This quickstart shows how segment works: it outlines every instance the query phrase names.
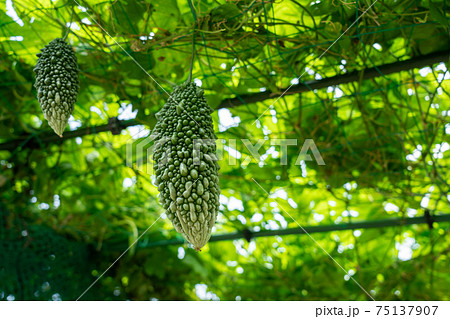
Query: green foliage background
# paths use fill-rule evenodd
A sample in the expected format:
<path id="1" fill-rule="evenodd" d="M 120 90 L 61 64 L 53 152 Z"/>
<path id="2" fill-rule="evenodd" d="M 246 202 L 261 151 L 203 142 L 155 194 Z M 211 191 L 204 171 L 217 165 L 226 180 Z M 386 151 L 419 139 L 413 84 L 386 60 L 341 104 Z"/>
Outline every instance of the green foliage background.
<path id="1" fill-rule="evenodd" d="M 149 173 L 151 163 L 130 167 L 126 166 L 126 144 L 142 142 L 155 123 L 154 115 L 162 106 L 174 84 L 187 80 L 194 29 L 196 56 L 192 77 L 201 82 L 211 107 L 217 108 L 225 98 L 239 97 L 244 101 L 247 95 L 268 90 L 281 93 L 298 76 L 304 83 L 449 49 L 449 4 L 445 1 L 379 0 L 370 10 L 364 1 L 253 1 L 193 0 L 193 10 L 183 0 L 115 1 L 49 1 L 19 0 L 0 3 L 0 143 L 23 137 L 38 139 L 49 131 L 35 96 L 33 69 L 40 49 L 56 37 L 62 37 L 72 16 L 73 24 L 68 39 L 78 56 L 81 88 L 69 130 L 106 124 L 109 117 L 129 118 L 135 115 L 138 126 L 129 127 L 117 136 L 106 132 L 70 139 L 0 152 L 0 299 L 75 300 L 148 226 L 155 224 L 82 298 L 100 300 L 326 300 L 366 300 L 370 298 L 319 248 L 318 243 L 377 300 L 449 300 L 449 224 L 434 224 L 432 230 L 426 225 L 356 231 L 330 232 L 309 236 L 270 237 L 209 243 L 200 254 L 186 245 L 149 247 L 152 242 L 180 237 L 163 214 Z M 213 234 L 246 229 L 257 230 L 323 225 L 397 217 L 422 216 L 426 207 L 433 214 L 450 213 L 449 203 L 450 77 L 446 61 L 431 66 L 331 87 L 238 106 L 213 113 L 221 153 L 222 208 Z M 323 167 L 309 161 L 295 165 L 303 140 L 312 137 L 327 164 Z M 300 145 L 287 148 L 287 165 L 280 165 L 280 148 L 270 146 L 271 139 L 296 138 Z M 267 140 L 259 151 L 261 158 L 244 161 L 249 152 L 240 139 Z M 226 118 L 232 116 L 236 125 L 222 127 Z M 235 166 L 229 164 L 237 154 L 231 147 L 240 152 Z M 344 30 L 346 34 L 327 50 Z M 238 139 L 235 147 L 229 139 Z"/>

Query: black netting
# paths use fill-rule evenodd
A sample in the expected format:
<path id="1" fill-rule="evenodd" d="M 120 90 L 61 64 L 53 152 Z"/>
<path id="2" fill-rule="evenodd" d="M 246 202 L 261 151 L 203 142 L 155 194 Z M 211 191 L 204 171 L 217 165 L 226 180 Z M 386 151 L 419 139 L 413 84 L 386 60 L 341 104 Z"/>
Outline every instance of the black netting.
<path id="1" fill-rule="evenodd" d="M 0 207 L 0 300 L 73 300 L 90 284 L 86 262 L 89 256 L 87 245 L 69 240 L 48 227 L 34 224 L 28 224 L 18 216 Z"/>

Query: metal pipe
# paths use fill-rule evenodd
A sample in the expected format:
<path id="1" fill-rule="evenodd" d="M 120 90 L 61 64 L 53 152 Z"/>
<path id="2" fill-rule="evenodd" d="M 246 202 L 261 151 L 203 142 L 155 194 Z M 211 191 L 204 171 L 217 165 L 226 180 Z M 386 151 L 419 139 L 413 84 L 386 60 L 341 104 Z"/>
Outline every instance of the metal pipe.
<path id="1" fill-rule="evenodd" d="M 316 89 L 320 89 L 335 85 L 343 84 L 355 81 L 359 81 L 362 72 L 362 79 L 365 80 L 410 69 L 423 67 L 444 61 L 448 61 L 450 55 L 450 51 L 443 51 L 417 57 L 403 61 L 396 62 L 362 70 L 353 71 L 353 72 L 319 80 L 309 81 L 292 86 L 285 95 L 297 94 Z M 21 137 L 17 139 L 0 144 L 0 151 L 5 150 L 13 150 L 19 147 L 40 147 L 41 144 L 61 142 L 65 140 L 83 136 L 112 130 L 110 124 L 106 124 L 98 126 L 83 128 L 77 130 L 65 132 L 63 138 L 60 138 L 52 132 L 44 132 L 37 134 L 32 134 Z M 264 100 L 277 98 L 287 88 L 280 88 L 278 93 L 268 91 L 239 96 L 239 97 L 224 99 L 217 108 L 230 108 L 252 103 L 259 102 Z M 122 129 L 139 124 L 134 120 L 115 121 L 118 128 Z"/>
<path id="2" fill-rule="evenodd" d="M 247 229 L 240 231 L 224 234 L 215 235 L 211 237 L 210 242 L 226 241 L 240 239 L 244 239 L 251 240 L 252 238 L 278 236 L 295 235 L 299 235 L 337 231 L 391 227 L 418 224 L 428 224 L 430 219 L 433 223 L 446 222 L 450 222 L 450 214 L 445 214 L 443 215 L 434 215 L 427 218 L 427 216 L 408 218 L 384 219 L 380 220 L 356 222 L 352 223 L 345 223 L 333 225 L 319 226 L 307 226 L 302 228 L 298 227 L 285 229 L 273 230 L 251 231 Z M 185 243 L 185 240 L 181 238 L 173 239 L 152 242 L 142 241 L 138 244 L 138 248 L 147 248 L 174 245 L 180 245 Z"/>

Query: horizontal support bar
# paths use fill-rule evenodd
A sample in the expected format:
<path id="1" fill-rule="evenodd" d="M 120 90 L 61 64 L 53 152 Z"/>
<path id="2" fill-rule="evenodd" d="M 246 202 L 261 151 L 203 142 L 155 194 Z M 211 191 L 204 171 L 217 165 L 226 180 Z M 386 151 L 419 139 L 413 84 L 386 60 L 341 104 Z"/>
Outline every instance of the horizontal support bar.
<path id="1" fill-rule="evenodd" d="M 291 86 L 285 95 L 299 94 L 310 90 L 326 88 L 327 87 L 357 81 L 361 78 L 365 80 L 415 68 L 420 68 L 434 64 L 439 62 L 448 61 L 450 57 L 450 50 L 443 52 L 437 52 L 407 60 L 401 61 L 353 72 L 319 80 L 309 81 Z M 111 131 L 111 124 L 105 124 L 99 126 L 83 128 L 77 130 L 64 132 L 63 138 L 58 137 L 54 132 L 47 131 L 37 134 L 32 134 L 10 141 L 0 144 L 0 151 L 5 150 L 12 151 L 19 147 L 27 147 L 34 148 L 38 147 L 42 144 L 61 142 L 65 140 L 106 131 Z M 268 91 L 243 95 L 232 98 L 224 99 L 217 108 L 230 108 L 276 98 L 280 96 L 288 88 L 280 88 L 278 93 Z M 122 129 L 138 124 L 135 120 L 116 120 L 118 129 Z"/>
<path id="2" fill-rule="evenodd" d="M 418 224 L 427 224 L 430 222 L 450 222 L 450 214 L 445 214 L 443 215 L 434 215 L 427 218 L 426 216 L 409 218 L 384 219 L 382 220 L 368 221 L 321 226 L 308 226 L 301 228 L 293 228 L 274 230 L 251 231 L 247 229 L 242 231 L 225 234 L 221 234 L 212 236 L 209 241 L 212 242 L 226 241 L 240 239 L 250 239 L 260 237 L 282 236 L 291 235 L 299 235 L 337 231 L 391 227 Z M 182 239 L 170 239 L 172 240 L 167 240 L 151 242 L 146 242 L 144 241 L 138 244 L 138 248 L 147 248 L 174 245 L 180 245 L 186 243 L 186 241 Z"/>

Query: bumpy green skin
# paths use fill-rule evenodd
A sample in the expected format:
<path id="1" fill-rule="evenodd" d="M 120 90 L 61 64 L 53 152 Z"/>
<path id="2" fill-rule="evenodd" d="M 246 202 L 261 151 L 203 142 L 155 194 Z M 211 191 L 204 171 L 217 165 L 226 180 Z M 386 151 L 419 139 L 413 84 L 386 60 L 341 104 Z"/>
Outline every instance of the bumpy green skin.
<path id="1" fill-rule="evenodd" d="M 152 134 L 155 139 L 155 150 L 153 156 L 156 179 L 156 183 L 160 192 L 159 201 L 167 211 L 167 216 L 172 222 L 176 230 L 180 233 L 193 245 L 196 250 L 200 250 L 208 241 L 218 213 L 220 195 L 217 158 L 215 153 L 216 149 L 215 141 L 217 138 L 214 133 L 212 119 L 210 115 L 213 111 L 208 105 L 201 89 L 193 83 L 184 83 L 175 89 L 164 106 L 157 114 L 158 121 Z M 201 145 L 200 152 L 194 150 L 194 142 L 198 139 L 212 140 L 213 143 L 205 143 Z"/>
<path id="2" fill-rule="evenodd" d="M 77 98 L 79 87 L 77 60 L 73 50 L 63 39 L 57 38 L 52 41 L 37 54 L 38 60 L 34 71 L 36 75 L 36 79 L 35 86 L 37 90 L 37 97 L 45 118 L 56 133 L 61 136 L 67 124 Z"/>

